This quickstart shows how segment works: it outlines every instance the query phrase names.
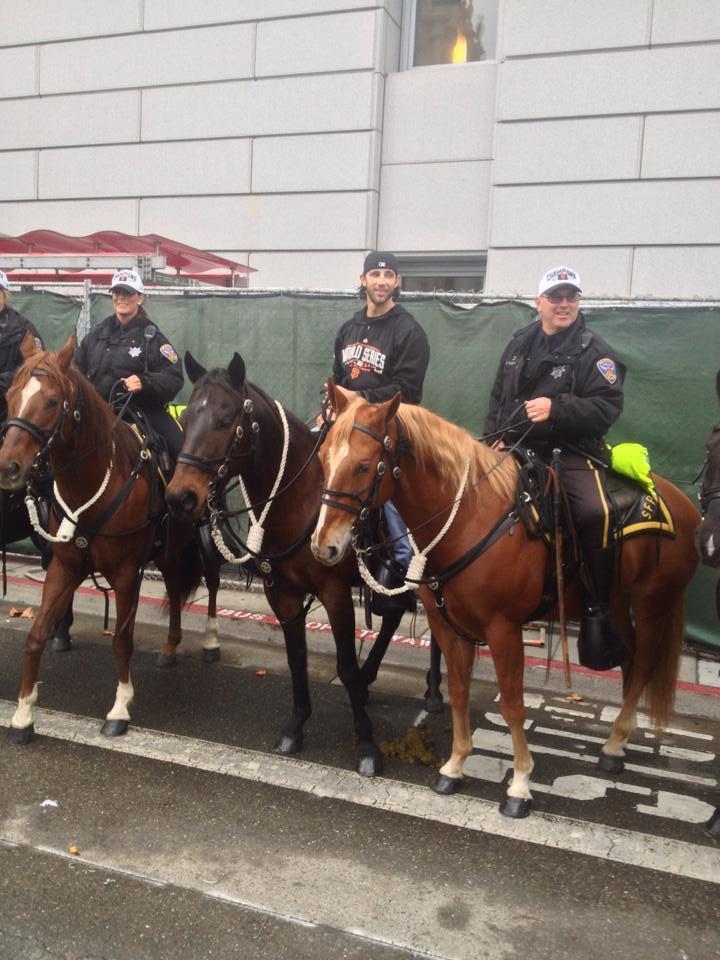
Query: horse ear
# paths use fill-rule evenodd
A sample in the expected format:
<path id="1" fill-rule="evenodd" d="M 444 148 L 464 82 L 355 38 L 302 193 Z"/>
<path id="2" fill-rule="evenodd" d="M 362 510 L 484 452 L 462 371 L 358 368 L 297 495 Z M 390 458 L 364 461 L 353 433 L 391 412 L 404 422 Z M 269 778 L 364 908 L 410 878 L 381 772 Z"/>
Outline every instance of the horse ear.
<path id="1" fill-rule="evenodd" d="M 244 386 L 246 375 L 246 369 L 244 359 L 235 351 L 228 367 L 228 375 L 233 388 L 239 391 Z"/>
<path id="2" fill-rule="evenodd" d="M 40 352 L 40 349 L 37 344 L 35 337 L 27 330 L 20 344 L 20 350 L 24 361 L 36 353 Z"/>
<path id="3" fill-rule="evenodd" d="M 385 415 L 386 423 L 393 419 L 397 413 L 402 399 L 401 392 L 398 391 L 390 401 L 387 401 L 387 409 Z"/>
<path id="4" fill-rule="evenodd" d="M 184 362 L 186 371 L 191 382 L 194 383 L 207 372 L 203 366 L 197 362 L 189 350 L 184 353 Z"/>
<path id="5" fill-rule="evenodd" d="M 74 336 L 70 335 L 61 349 L 57 354 L 58 362 L 60 368 L 63 373 L 67 373 L 74 356 L 75 350 L 75 343 Z"/>
<path id="6" fill-rule="evenodd" d="M 326 384 L 328 397 L 328 404 L 333 411 L 338 415 L 342 413 L 351 401 L 357 397 L 357 393 L 346 389 L 335 383 L 332 377 L 329 377 Z"/>

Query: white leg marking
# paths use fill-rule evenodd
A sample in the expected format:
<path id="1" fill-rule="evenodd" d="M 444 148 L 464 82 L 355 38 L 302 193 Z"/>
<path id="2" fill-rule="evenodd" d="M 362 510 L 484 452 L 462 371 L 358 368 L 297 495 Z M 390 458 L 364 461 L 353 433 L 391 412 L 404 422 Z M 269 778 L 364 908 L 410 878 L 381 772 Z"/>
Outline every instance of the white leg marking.
<path id="1" fill-rule="evenodd" d="M 203 650 L 214 650 L 219 648 L 218 629 L 218 623 L 217 618 L 208 617 L 206 624 L 203 646 Z"/>
<path id="2" fill-rule="evenodd" d="M 18 706 L 11 719 L 10 725 L 14 728 L 22 729 L 30 726 L 33 722 L 33 708 L 37 701 L 38 697 L 38 684 L 36 683 L 33 687 L 31 694 L 24 698 L 18 698 Z"/>
<path id="3" fill-rule="evenodd" d="M 522 772 L 514 769 L 513 778 L 507 792 L 507 796 L 530 800 L 532 797 L 529 787 L 530 771 Z"/>
<path id="4" fill-rule="evenodd" d="M 130 720 L 129 709 L 134 697 L 134 691 L 130 677 L 127 684 L 120 682 L 118 683 L 115 702 L 111 710 L 107 715 L 107 720 Z"/>

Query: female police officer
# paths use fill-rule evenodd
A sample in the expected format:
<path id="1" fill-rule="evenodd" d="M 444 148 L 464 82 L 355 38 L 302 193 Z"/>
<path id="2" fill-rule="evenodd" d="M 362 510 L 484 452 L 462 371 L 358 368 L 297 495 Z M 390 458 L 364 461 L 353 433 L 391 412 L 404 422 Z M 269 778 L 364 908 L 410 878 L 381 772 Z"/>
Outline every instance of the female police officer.
<path id="1" fill-rule="evenodd" d="M 75 354 L 75 364 L 90 380 L 106 401 L 111 401 L 113 392 L 123 389 L 130 393 L 133 410 L 165 441 L 166 447 L 174 463 L 182 445 L 182 432 L 165 407 L 176 396 L 183 384 L 182 366 L 174 348 L 155 325 L 151 323 L 143 307 L 144 287 L 140 277 L 135 270 L 120 270 L 114 274 L 110 288 L 115 312 L 90 331 L 81 342 Z"/>

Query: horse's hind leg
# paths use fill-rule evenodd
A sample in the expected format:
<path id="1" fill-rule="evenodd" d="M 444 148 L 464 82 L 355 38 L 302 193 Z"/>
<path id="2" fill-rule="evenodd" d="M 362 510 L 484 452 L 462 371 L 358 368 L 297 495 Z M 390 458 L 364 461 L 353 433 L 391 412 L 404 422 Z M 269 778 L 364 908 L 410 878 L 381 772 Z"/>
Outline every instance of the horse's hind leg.
<path id="1" fill-rule="evenodd" d="M 39 613 L 27 636 L 24 669 L 18 700 L 18 706 L 12 718 L 8 732 L 8 739 L 15 744 L 26 744 L 32 739 L 34 732 L 34 707 L 37 701 L 37 683 L 42 655 L 49 635 L 61 612 L 66 609 L 72 598 L 73 592 L 82 579 L 82 573 L 76 574 L 56 562 L 50 566 L 45 582 Z"/>
<path id="2" fill-rule="evenodd" d="M 72 650 L 72 642 L 70 633 L 70 629 L 74 621 L 73 610 L 73 602 L 71 598 L 66 610 L 54 628 L 50 642 L 50 649 L 54 652 L 66 652 Z"/>
<path id="3" fill-rule="evenodd" d="M 637 641 L 628 603 L 620 609 L 614 609 L 612 613 L 613 619 L 628 650 L 628 657 L 622 667 L 623 673 L 623 704 L 612 726 L 608 739 L 601 749 L 598 761 L 598 769 L 617 776 L 623 772 L 626 743 L 636 724 L 636 708 L 647 679 L 646 672 L 635 668 L 635 653 Z"/>

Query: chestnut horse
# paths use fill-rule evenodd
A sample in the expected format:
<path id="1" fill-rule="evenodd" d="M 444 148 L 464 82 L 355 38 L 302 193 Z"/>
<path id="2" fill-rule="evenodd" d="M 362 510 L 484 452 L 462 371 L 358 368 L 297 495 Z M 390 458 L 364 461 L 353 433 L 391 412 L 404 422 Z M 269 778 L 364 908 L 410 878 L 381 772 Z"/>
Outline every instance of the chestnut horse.
<path id="1" fill-rule="evenodd" d="M 317 454 L 320 438 L 264 391 L 247 381 L 244 361 L 236 352 L 226 369 L 206 370 L 187 352 L 184 365 L 194 388 L 184 415 L 184 442 L 174 477 L 167 491 L 168 504 L 176 518 L 198 521 L 206 511 L 209 494 L 213 506 L 229 478 L 239 476 L 245 485 L 249 504 L 257 514 L 266 513 L 247 537 L 251 557 L 263 580 L 265 595 L 282 628 L 292 683 L 292 714 L 283 725 L 275 748 L 281 754 L 294 754 L 302 748 L 304 725 L 311 713 L 305 629 L 307 594 L 319 598 L 327 612 L 337 649 L 337 672 L 349 695 L 357 738 L 357 768 L 362 774 L 375 775 L 382 771 L 382 754 L 373 739 L 372 725 L 365 708 L 370 684 L 374 680 L 384 652 L 402 616 L 402 609 L 384 615 L 381 631 L 363 666 L 359 667 L 355 647 L 355 617 L 351 584 L 358 582 L 357 569 L 352 557 L 330 571 L 312 557 L 309 542 L 320 507 L 322 472 Z"/>
<path id="2" fill-rule="evenodd" d="M 37 684 L 42 654 L 50 632 L 84 578 L 95 570 L 104 576 L 116 594 L 116 626 L 113 643 L 118 679 L 115 701 L 101 729 L 104 734 L 115 737 L 128 731 L 133 690 L 129 668 L 133 645 L 133 632 L 143 568 L 151 558 L 162 572 L 167 589 L 170 614 L 168 640 L 161 652 L 160 666 L 171 662 L 181 637 L 180 607 L 201 580 L 202 564 L 192 525 L 167 524 L 162 484 L 152 478 L 156 468 L 145 443 L 141 443 L 129 425 L 119 419 L 90 383 L 72 364 L 74 345 L 72 337 L 57 354 L 41 351 L 26 338 L 23 347 L 24 360 L 7 394 L 8 418 L 0 455 L 0 488 L 17 491 L 26 481 L 34 465 L 47 457 L 55 477 L 55 495 L 64 515 L 61 523 L 52 515 L 50 532 L 56 539 L 43 589 L 40 610 L 27 637 L 25 664 L 18 705 L 8 733 L 11 742 L 25 744 L 34 736 L 33 710 L 38 694 Z M 219 583 L 219 566 L 205 575 L 213 604 Z M 209 619 L 210 646 L 217 646 L 217 624 Z"/>
<path id="3" fill-rule="evenodd" d="M 452 794 L 461 782 L 463 763 L 472 750 L 468 693 L 475 649 L 468 636 L 488 643 L 496 671 L 502 713 L 512 736 L 515 773 L 499 810 L 509 817 L 527 816 L 531 804 L 529 780 L 533 766 L 524 731 L 522 626 L 540 602 L 550 555 L 542 540 L 530 539 L 514 511 L 518 472 L 514 458 L 474 440 L 470 434 L 423 408 L 401 404 L 399 397 L 375 406 L 330 382 L 330 400 L 339 415 L 320 453 L 327 486 L 311 549 L 317 558 L 330 566 L 342 562 L 351 544 L 351 530 L 359 511 L 391 498 L 413 535 L 419 551 L 411 562 L 407 579 L 421 582 L 420 592 L 432 628 L 446 660 L 453 715 L 452 755 L 441 769 L 435 790 Z M 599 759 L 603 770 L 621 772 L 625 745 L 633 728 L 636 705 L 644 692 L 654 725 L 664 725 L 672 708 L 683 637 L 685 591 L 697 563 L 693 539 L 699 516 L 689 499 L 665 479 L 654 477 L 658 490 L 671 510 L 676 530 L 675 539 L 637 536 L 623 543 L 611 612 L 629 652 L 623 665 L 624 702 Z M 466 552 L 487 538 L 488 548 L 447 580 L 444 575 Z M 576 588 L 569 588 L 565 601 L 570 617 L 580 614 Z M 434 601 L 434 578 L 443 583 L 444 603 L 441 611 Z M 429 572 L 423 575 L 424 555 L 429 562 Z"/>

